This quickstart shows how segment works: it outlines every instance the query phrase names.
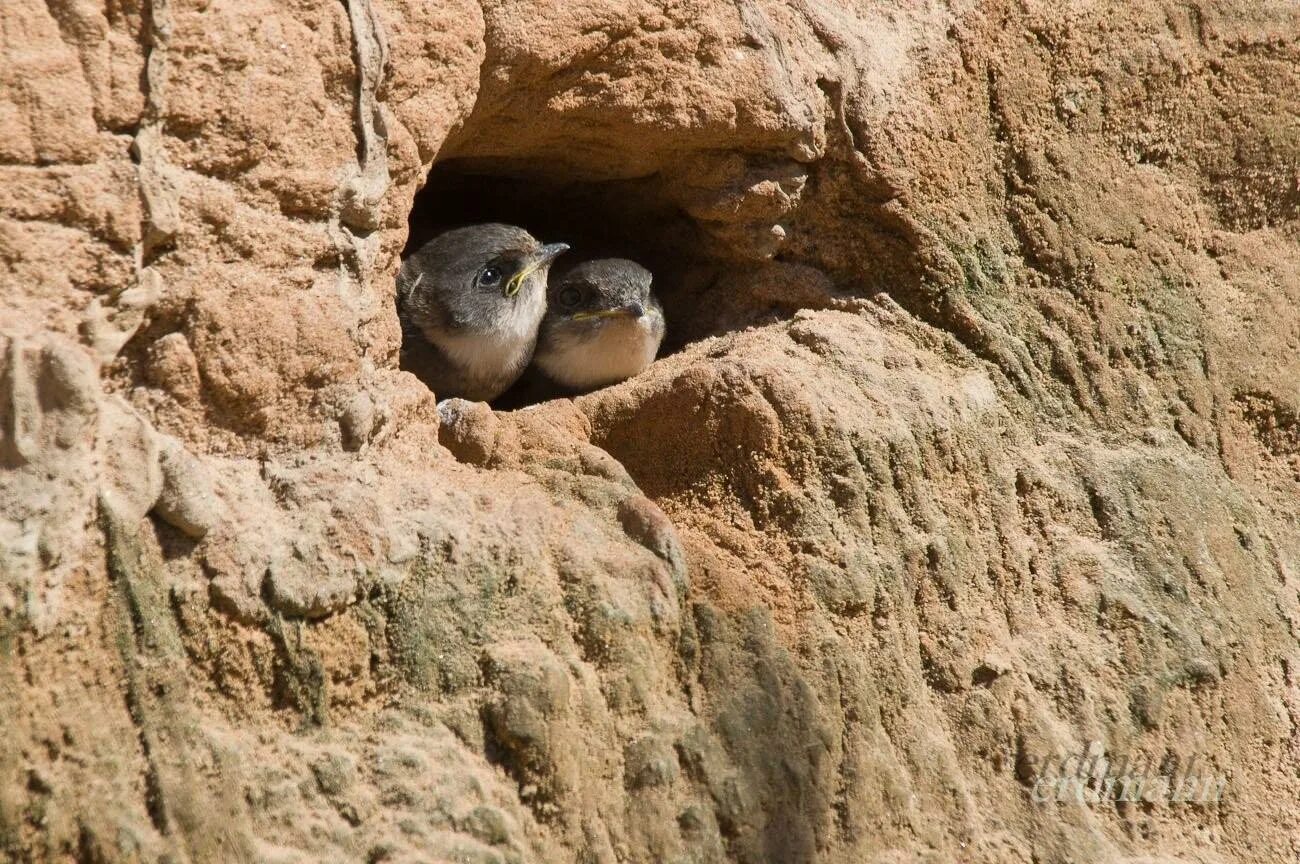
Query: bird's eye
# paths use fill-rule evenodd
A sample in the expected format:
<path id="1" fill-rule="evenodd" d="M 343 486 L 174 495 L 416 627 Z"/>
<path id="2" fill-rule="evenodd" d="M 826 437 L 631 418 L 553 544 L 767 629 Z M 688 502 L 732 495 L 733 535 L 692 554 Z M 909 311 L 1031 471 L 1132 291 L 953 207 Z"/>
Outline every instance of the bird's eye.
<path id="1" fill-rule="evenodd" d="M 565 286 L 559 293 L 557 298 L 560 304 L 568 309 L 577 306 L 581 301 L 582 297 L 582 293 L 579 288 L 572 286 Z"/>
<path id="2" fill-rule="evenodd" d="M 494 266 L 488 266 L 479 272 L 478 281 L 480 285 L 487 287 L 493 287 L 499 285 L 503 276 L 502 270 L 498 267 Z"/>

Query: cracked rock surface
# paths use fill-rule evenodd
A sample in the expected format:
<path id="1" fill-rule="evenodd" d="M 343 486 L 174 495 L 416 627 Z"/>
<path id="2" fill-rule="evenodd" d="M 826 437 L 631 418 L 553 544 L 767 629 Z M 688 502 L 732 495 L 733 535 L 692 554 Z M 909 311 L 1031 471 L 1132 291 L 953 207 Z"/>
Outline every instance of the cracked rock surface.
<path id="1" fill-rule="evenodd" d="M 1293 2 L 985 2 L 354 0 L 332 4 L 171 0 L 11 0 L 0 6 L 0 857 L 25 862 L 973 862 L 1290 862 L 1300 831 L 1300 252 L 1300 13 Z M 418 191 L 434 166 L 451 163 L 624 202 L 657 252 L 674 351 L 630 383 L 514 411 L 444 402 L 399 368 L 394 278 Z M 1095 748 L 1161 765 L 1174 756 L 1226 784 L 1213 801 L 1037 801 L 1045 769 Z"/>

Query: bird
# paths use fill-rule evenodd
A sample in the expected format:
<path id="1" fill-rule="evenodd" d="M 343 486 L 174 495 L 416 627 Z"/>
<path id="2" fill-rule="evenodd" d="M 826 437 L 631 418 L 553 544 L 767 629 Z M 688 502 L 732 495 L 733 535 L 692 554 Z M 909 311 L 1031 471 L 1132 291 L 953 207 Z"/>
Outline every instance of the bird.
<path id="1" fill-rule="evenodd" d="M 622 381 L 639 374 L 654 360 L 667 328 L 662 306 L 652 292 L 652 273 L 636 262 L 620 258 L 588 259 L 559 274 L 549 285 L 547 310 L 540 327 L 533 365 L 547 380 L 570 392 L 584 392 Z"/>
<path id="2" fill-rule="evenodd" d="M 547 301 L 547 277 L 552 262 L 570 247 L 563 243 L 543 244 L 521 227 L 489 222 L 449 230 L 429 240 L 402 263 L 397 280 L 397 304 L 403 334 L 400 367 L 416 374 L 432 389 L 438 399 L 457 397 L 473 401 L 491 401 L 507 390 L 529 366 Z"/>

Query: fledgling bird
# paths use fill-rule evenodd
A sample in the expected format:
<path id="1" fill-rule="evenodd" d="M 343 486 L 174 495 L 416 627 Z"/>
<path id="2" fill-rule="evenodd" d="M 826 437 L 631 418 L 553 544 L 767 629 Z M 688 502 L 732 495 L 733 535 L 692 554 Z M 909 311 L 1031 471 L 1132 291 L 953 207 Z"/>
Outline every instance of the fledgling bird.
<path id="1" fill-rule="evenodd" d="M 662 307 L 652 292 L 652 274 L 642 266 L 628 259 L 613 258 L 588 260 L 559 275 L 548 288 L 548 307 L 540 329 L 533 365 L 547 378 L 570 391 L 585 391 L 616 383 L 642 372 L 654 359 L 667 329 Z"/>
<path id="2" fill-rule="evenodd" d="M 403 262 L 398 278 L 398 309 L 403 332 L 401 368 L 414 372 L 433 389 L 438 399 L 459 397 L 473 401 L 490 401 L 500 395 L 520 377 L 533 355 L 539 327 L 546 308 L 548 271 L 553 260 L 570 247 L 562 243 L 542 244 L 521 227 L 492 223 L 449 230 L 426 243 Z"/>

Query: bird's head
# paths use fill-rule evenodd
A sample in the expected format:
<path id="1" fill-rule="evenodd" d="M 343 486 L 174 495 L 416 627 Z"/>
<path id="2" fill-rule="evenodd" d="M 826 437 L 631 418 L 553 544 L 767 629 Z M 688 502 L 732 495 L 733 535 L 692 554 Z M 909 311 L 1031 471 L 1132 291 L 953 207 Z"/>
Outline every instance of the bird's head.
<path id="1" fill-rule="evenodd" d="M 547 276 L 551 263 L 569 247 L 564 243 L 542 244 L 522 228 L 498 223 L 488 223 L 451 230 L 434 238 L 409 259 L 403 274 L 403 302 L 418 310 L 422 299 L 438 302 L 459 324 L 480 328 L 490 328 L 494 321 L 518 305 L 539 306 L 546 293 Z"/>
<path id="2" fill-rule="evenodd" d="M 625 259 L 610 258 L 585 261 L 563 273 L 548 286 L 548 309 L 543 329 L 562 330 L 571 333 L 594 333 L 611 324 L 623 324 L 658 330 L 662 336 L 663 318 L 661 307 L 652 292 L 652 274 L 636 262 Z"/>

